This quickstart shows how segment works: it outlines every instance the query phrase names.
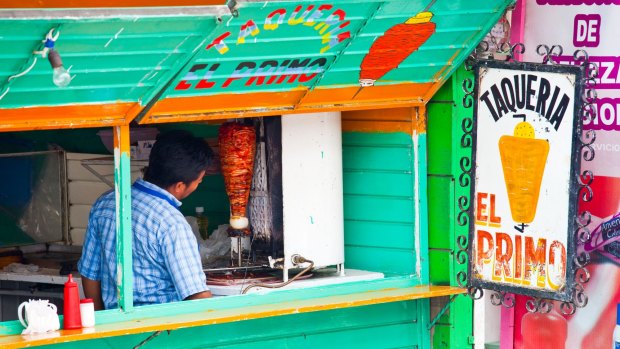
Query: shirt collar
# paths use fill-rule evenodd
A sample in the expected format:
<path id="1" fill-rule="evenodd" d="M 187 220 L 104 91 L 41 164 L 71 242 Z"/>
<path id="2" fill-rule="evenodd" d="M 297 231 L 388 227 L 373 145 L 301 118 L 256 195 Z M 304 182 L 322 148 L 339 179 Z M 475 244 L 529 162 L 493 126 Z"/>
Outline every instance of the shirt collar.
<path id="1" fill-rule="evenodd" d="M 158 192 L 170 199 L 171 201 L 175 203 L 177 207 L 180 207 L 183 203 L 176 198 L 170 193 L 164 189 L 154 184 L 139 178 L 135 182 L 139 183 L 145 187 Z"/>

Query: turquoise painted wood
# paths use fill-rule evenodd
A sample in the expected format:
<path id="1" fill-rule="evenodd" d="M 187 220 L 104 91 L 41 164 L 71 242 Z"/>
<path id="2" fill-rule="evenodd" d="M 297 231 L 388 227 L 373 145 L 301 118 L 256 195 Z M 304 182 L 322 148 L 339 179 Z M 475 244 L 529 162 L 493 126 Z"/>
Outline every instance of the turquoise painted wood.
<path id="1" fill-rule="evenodd" d="M 52 82 L 52 70 L 49 63 L 39 55 L 38 60 L 28 74 L 10 81 L 10 89 L 0 101 L 0 108 L 13 108 L 52 105 L 66 105 L 74 103 L 135 102 L 155 92 L 173 76 L 184 62 L 216 26 L 215 15 L 122 16 L 64 18 L 61 10 L 50 10 L 43 13 L 32 10 L 26 10 L 35 18 L 11 19 L 9 11 L 0 9 L 0 63 L 0 95 L 4 93 L 5 82 L 11 75 L 19 73 L 25 63 L 27 68 L 34 59 L 33 51 L 40 49 L 41 42 L 50 30 L 60 27 L 60 34 L 54 48 L 61 54 L 65 68 L 69 68 L 73 79 L 67 88 L 58 88 Z"/>
<path id="2" fill-rule="evenodd" d="M 415 218 L 414 186 L 415 180 L 414 168 L 419 160 L 414 157 L 414 146 L 412 136 L 405 133 L 368 133 L 344 132 L 343 138 L 344 205 L 345 223 L 345 258 L 347 267 L 378 271 L 390 274 L 399 274 L 404 275 L 417 273 L 416 249 L 414 236 L 416 227 Z"/>
<path id="3" fill-rule="evenodd" d="M 119 126 L 114 128 L 113 133 L 115 149 L 114 164 L 114 175 L 116 206 L 116 235 L 117 267 L 117 286 L 118 304 L 122 311 L 130 313 L 133 309 L 133 277 L 132 242 L 133 236 L 131 214 L 131 173 L 129 148 L 130 140 L 129 126 Z"/>
<path id="4" fill-rule="evenodd" d="M 419 301 L 406 301 L 369 306 L 276 317 L 217 325 L 181 329 L 169 332 L 164 332 L 146 344 L 142 348 L 227 348 L 244 349 L 267 348 L 271 349 L 360 348 L 378 349 L 424 347 L 420 346 L 424 339 L 419 333 L 424 332 L 418 314 Z M 69 343 L 44 347 L 50 347 L 64 349 L 83 348 L 89 346 L 95 348 L 133 348 L 152 334 L 145 333 L 140 335 L 122 336 L 104 339 Z"/>
<path id="5" fill-rule="evenodd" d="M 389 30 L 402 25 L 420 12 L 429 11 L 434 15 L 431 21 L 435 26 L 429 39 L 412 45 L 418 48 L 399 61 L 376 63 L 386 68 L 386 73 L 377 75 L 377 86 L 406 82 L 434 82 L 447 76 L 439 72 L 446 66 L 452 68 L 452 62 L 460 62 L 473 43 L 473 38 L 485 27 L 490 15 L 506 5 L 507 1 L 497 0 L 456 1 L 408 0 L 374 1 L 370 0 L 351 0 L 329 1 L 238 1 L 236 9 L 239 16 L 226 20 L 226 25 L 215 28 L 214 39 L 180 75 L 166 92 L 167 97 L 249 92 L 286 91 L 303 86 L 311 89 L 350 86 L 357 86 L 371 64 L 363 64 L 364 60 L 386 50 L 399 51 L 404 45 L 389 34 L 385 37 L 386 46 L 373 44 Z M 199 86 L 199 80 L 210 82 Z M 409 27 L 415 33 L 415 27 Z"/>
<path id="6" fill-rule="evenodd" d="M 376 79 L 376 86 L 403 83 L 442 83 L 465 58 L 498 17 L 512 0 L 374 0 L 250 1 L 238 0 L 232 13 L 226 5 L 200 7 L 191 11 L 183 8 L 159 9 L 136 9 L 130 14 L 117 10 L 100 11 L 98 15 L 75 11 L 68 15 L 68 9 L 52 10 L 0 10 L 0 96 L 0 109 L 92 103 L 138 102 L 144 106 L 164 90 L 162 98 L 290 91 L 304 88 L 309 90 L 358 86 L 360 79 Z M 52 28 L 61 30 L 56 47 L 74 78 L 67 88 L 58 88 L 52 84 L 50 64 L 40 57 L 27 75 L 8 80 L 35 62 L 33 52 L 41 48 L 44 37 Z M 428 38 L 402 45 L 401 39 L 415 37 L 393 35 L 400 30 L 412 33 L 428 32 Z M 433 13 L 430 21 L 412 24 L 405 22 L 424 11 Z M 395 50 L 403 55 L 380 56 L 387 50 Z"/>

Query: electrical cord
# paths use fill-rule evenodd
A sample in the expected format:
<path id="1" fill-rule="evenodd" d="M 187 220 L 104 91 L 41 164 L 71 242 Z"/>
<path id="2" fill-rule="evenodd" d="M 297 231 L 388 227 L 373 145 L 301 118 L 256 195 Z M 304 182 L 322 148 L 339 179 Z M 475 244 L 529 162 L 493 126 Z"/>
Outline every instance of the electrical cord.
<path id="1" fill-rule="evenodd" d="M 250 289 L 257 287 L 269 288 L 271 289 L 280 288 L 285 286 L 296 280 L 303 275 L 314 268 L 314 262 L 303 257 L 298 255 L 292 256 L 294 264 L 309 263 L 311 264 L 306 268 L 297 274 L 292 278 L 285 282 L 277 284 L 270 284 L 258 283 L 247 286 L 242 292 L 242 294 L 246 294 Z"/>

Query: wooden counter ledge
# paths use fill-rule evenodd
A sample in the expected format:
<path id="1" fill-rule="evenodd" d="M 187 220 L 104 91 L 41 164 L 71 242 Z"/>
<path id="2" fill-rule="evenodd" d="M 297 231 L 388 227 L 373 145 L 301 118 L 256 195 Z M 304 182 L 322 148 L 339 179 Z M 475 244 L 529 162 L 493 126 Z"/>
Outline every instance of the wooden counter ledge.
<path id="1" fill-rule="evenodd" d="M 118 336 L 167 330 L 198 326 L 217 324 L 285 315 L 336 309 L 427 298 L 453 295 L 466 293 L 465 289 L 446 286 L 415 286 L 402 288 L 392 288 L 309 299 L 220 310 L 210 310 L 166 317 L 151 318 L 97 325 L 93 328 L 86 328 L 78 330 L 61 330 L 53 333 L 38 335 L 14 335 L 0 337 L 0 348 L 18 348 Z"/>

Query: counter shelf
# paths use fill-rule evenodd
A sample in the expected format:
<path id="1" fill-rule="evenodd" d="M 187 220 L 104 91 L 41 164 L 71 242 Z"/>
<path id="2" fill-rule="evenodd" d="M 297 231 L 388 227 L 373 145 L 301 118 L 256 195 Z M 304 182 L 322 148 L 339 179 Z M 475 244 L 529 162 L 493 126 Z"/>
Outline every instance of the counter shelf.
<path id="1" fill-rule="evenodd" d="M 118 310 L 110 310 L 96 313 L 97 323 L 96 327 L 76 330 L 64 330 L 42 335 L 16 335 L 0 336 L 0 346 L 4 348 L 17 348 L 135 334 L 144 333 L 146 339 L 151 332 L 168 331 L 189 327 L 222 324 L 232 322 L 303 313 L 355 307 L 385 303 L 415 300 L 433 297 L 451 296 L 466 293 L 465 289 L 447 286 L 431 286 L 427 285 L 399 287 L 395 284 L 411 282 L 409 278 L 400 278 L 400 280 L 385 280 L 369 283 L 376 287 L 360 291 L 361 287 L 337 286 L 329 288 L 335 290 L 331 296 L 320 296 L 327 288 L 308 289 L 301 292 L 297 289 L 292 293 L 288 291 L 273 292 L 265 295 L 250 295 L 244 296 L 247 301 L 242 301 L 237 296 L 223 297 L 219 299 L 191 301 L 179 303 L 140 307 L 135 308 L 133 313 L 123 313 L 125 319 L 119 320 Z M 21 325 L 12 323 L 10 327 L 15 327 L 14 332 Z M 262 304 L 258 304 L 257 297 L 263 298 Z M 188 307 L 194 308 L 193 312 L 187 312 Z M 1 330 L 6 330 L 8 326 L 4 326 Z M 114 317 L 116 322 L 110 321 Z"/>

